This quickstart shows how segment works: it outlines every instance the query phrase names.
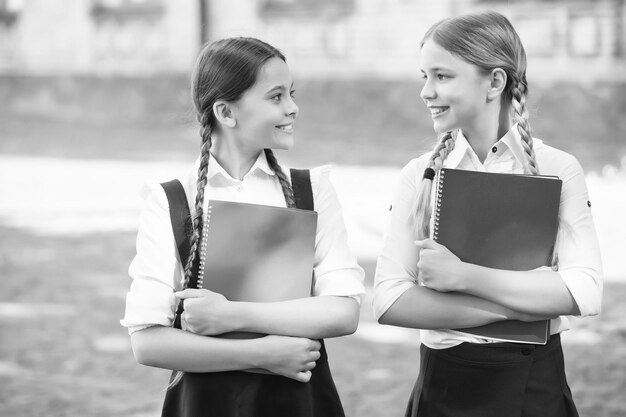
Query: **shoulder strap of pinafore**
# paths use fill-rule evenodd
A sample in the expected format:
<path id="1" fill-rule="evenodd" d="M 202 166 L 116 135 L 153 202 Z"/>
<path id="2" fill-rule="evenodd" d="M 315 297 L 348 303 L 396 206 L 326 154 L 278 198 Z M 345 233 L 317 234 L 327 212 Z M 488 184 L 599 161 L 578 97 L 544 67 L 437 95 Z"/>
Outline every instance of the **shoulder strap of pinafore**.
<path id="1" fill-rule="evenodd" d="M 184 189 L 179 180 L 175 179 L 170 181 L 162 183 L 161 184 L 166 194 L 168 200 L 170 217 L 174 236 L 180 259 L 182 265 L 186 265 L 187 260 L 190 252 L 190 246 L 189 237 L 192 232 L 192 226 L 190 212 Z M 181 327 L 180 319 L 183 311 L 183 303 L 181 299 L 177 309 L 174 320 L 173 327 L 180 329 Z M 196 287 L 192 284 L 191 287 Z"/>
<path id="2" fill-rule="evenodd" d="M 295 202 L 297 208 L 307 210 L 314 210 L 314 203 L 311 183 L 310 178 L 310 171 L 307 169 L 292 169 L 290 171 L 291 175 L 291 179 Z"/>

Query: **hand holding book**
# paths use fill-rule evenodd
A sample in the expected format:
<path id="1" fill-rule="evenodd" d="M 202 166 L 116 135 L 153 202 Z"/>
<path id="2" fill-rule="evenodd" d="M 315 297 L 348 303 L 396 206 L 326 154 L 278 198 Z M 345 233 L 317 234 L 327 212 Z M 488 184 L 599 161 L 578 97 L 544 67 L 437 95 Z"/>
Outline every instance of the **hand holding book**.
<path id="1" fill-rule="evenodd" d="M 418 276 L 418 282 L 427 287 L 441 292 L 458 291 L 463 291 L 463 280 L 460 271 L 462 265 L 462 261 L 446 247 L 430 239 L 419 240 L 414 242 L 419 249 L 419 260 L 417 265 L 419 273 Z"/>
<path id="2" fill-rule="evenodd" d="M 184 300 L 184 309 L 181 322 L 183 330 L 187 330 L 194 333 L 209 336 L 213 336 L 234 331 L 233 321 L 226 318 L 228 309 L 231 302 L 227 300 L 224 295 L 205 289 L 201 289 L 187 288 L 187 289 L 173 293 L 177 300 Z"/>

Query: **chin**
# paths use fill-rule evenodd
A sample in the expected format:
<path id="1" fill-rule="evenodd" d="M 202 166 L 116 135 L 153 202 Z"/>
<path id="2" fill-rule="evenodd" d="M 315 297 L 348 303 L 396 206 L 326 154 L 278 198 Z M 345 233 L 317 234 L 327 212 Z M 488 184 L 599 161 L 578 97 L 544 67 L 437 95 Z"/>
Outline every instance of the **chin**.
<path id="1" fill-rule="evenodd" d="M 273 143 L 271 147 L 272 149 L 281 150 L 288 150 L 292 149 L 294 145 L 294 140 L 292 136 L 291 138 L 287 138 L 279 140 L 277 140 Z"/>
<path id="2" fill-rule="evenodd" d="M 439 123 L 435 122 L 434 124 L 433 122 L 433 127 L 434 131 L 438 134 L 443 134 L 450 131 L 454 130 L 456 128 L 454 125 L 447 123 Z"/>

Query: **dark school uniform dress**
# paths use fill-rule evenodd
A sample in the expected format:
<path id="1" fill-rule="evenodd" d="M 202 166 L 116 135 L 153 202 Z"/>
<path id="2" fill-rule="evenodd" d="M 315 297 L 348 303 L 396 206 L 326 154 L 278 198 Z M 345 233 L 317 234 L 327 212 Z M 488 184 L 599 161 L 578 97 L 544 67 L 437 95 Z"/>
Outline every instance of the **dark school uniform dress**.
<path id="1" fill-rule="evenodd" d="M 560 334 L 551 336 L 546 345 L 511 343 L 478 344 L 464 343 L 448 349 L 432 349 L 422 344 L 420 348 L 420 373 L 407 406 L 405 417 L 579 417 L 566 379 Z"/>
<path id="2" fill-rule="evenodd" d="M 283 376 L 236 371 L 209 373 L 185 373 L 180 381 L 172 388 L 167 391 L 162 412 L 162 417 L 251 417 L 256 416 L 295 417 L 334 417 L 345 416 L 330 370 L 325 349 L 322 344 L 321 355 L 312 371 L 312 375 L 309 383 L 302 383 Z"/>
<path id="3" fill-rule="evenodd" d="M 329 368 L 328 357 L 322 340 L 321 355 L 311 372 L 312 376 L 309 382 L 303 383 L 280 375 L 239 371 L 234 371 L 207 373 L 183 373 L 182 379 L 166 393 L 161 417 L 297 417 L 343 417 L 345 414 Z M 182 259 L 186 259 L 189 252 L 187 241 L 184 237 L 190 225 L 182 223 L 180 219 L 189 219 L 187 203 L 183 189 L 177 181 L 163 184 L 171 207 L 177 207 L 170 212 L 178 247 Z M 307 170 L 292 170 L 291 174 L 297 208 L 313 210 L 313 200 L 309 174 Z M 180 210 L 187 210 L 184 214 L 180 216 Z M 177 320 L 179 320 L 181 310 L 180 305 Z"/>

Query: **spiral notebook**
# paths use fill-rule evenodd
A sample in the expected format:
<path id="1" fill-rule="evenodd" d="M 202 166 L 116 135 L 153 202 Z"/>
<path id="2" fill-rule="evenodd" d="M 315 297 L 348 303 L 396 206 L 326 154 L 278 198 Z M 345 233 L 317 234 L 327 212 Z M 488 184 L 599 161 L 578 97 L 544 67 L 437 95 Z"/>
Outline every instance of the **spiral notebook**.
<path id="1" fill-rule="evenodd" d="M 438 173 L 435 179 L 435 202 L 431 219 L 431 238 L 448 248 L 463 261 L 497 269 L 524 271 L 550 265 L 558 228 L 558 214 L 562 181 L 556 177 L 492 173 L 443 168 Z M 507 320 L 473 328 L 455 329 L 473 335 L 505 341 L 540 344 L 545 344 L 549 336 L 549 321 L 526 322 Z"/>
<path id="2" fill-rule="evenodd" d="M 210 200 L 205 224 L 203 228 L 197 288 L 205 288 L 224 295 L 230 301 L 270 302 L 309 297 L 311 293 L 317 215 L 315 211 L 218 200 Z"/>

